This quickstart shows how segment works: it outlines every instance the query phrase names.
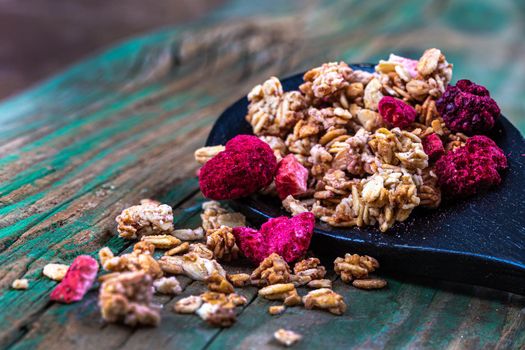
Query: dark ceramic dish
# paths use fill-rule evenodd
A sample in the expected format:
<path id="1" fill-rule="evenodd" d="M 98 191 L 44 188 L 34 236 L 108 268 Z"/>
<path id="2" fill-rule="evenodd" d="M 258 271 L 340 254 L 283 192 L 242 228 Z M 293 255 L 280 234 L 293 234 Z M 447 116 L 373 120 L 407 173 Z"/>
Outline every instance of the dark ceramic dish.
<path id="1" fill-rule="evenodd" d="M 394 271 L 403 275 L 410 274 L 487 286 L 525 295 L 525 143 L 521 133 L 502 115 L 490 136 L 502 148 L 508 157 L 509 167 L 500 186 L 491 191 L 463 200 L 443 203 L 437 210 L 416 209 L 404 223 L 397 223 L 385 234 L 372 227 L 358 228 L 337 228 L 321 223 L 317 223 L 311 248 L 316 252 L 333 256 L 348 252 L 365 253 L 378 258 L 382 262 L 382 271 Z M 206 144 L 211 145 L 223 144 L 238 134 L 252 134 L 251 127 L 245 120 L 248 102 L 245 96 L 223 112 L 212 129 Z M 276 198 L 257 195 L 234 201 L 233 205 L 255 223 L 260 224 L 269 218 L 287 214 Z M 282 80 L 283 87 L 286 91 L 297 89 L 302 81 L 302 73 Z M 372 71 L 374 65 L 366 64 L 351 65 L 353 69 Z"/>

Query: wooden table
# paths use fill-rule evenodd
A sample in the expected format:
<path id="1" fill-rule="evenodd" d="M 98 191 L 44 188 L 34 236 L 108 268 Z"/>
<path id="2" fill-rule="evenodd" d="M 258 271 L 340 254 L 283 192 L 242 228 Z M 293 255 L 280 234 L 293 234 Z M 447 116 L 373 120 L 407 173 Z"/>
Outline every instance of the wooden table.
<path id="1" fill-rule="evenodd" d="M 0 248 L 0 347 L 21 349 L 112 348 L 248 349 L 277 348 L 270 335 L 282 326 L 304 334 L 300 348 L 483 348 L 516 349 L 525 347 L 525 297 L 477 287 L 430 280 L 412 279 L 402 275 L 388 276 L 389 289 L 375 292 L 360 291 L 336 281 L 334 289 L 343 295 L 350 309 L 338 318 L 327 313 L 295 307 L 276 317 L 266 313 L 271 302 L 255 298 L 256 290 L 250 288 L 239 291 L 250 299 L 233 328 L 221 330 L 207 326 L 198 317 L 177 315 L 170 311 L 175 299 L 158 298 L 165 306 L 159 328 L 133 329 L 101 322 L 97 305 L 97 292 L 94 288 L 82 302 L 66 306 L 49 302 L 49 293 L 55 283 L 41 276 L 43 266 L 51 261 L 69 263 L 80 253 L 95 255 L 103 245 L 122 253 L 130 244 L 116 236 L 114 218 L 125 207 L 137 203 L 140 198 L 153 197 L 176 207 L 176 227 L 197 226 L 200 201 L 192 151 L 202 145 L 215 118 L 225 107 L 269 75 L 285 76 L 329 60 L 341 59 L 349 62 L 376 61 L 392 52 L 417 57 L 426 47 L 440 47 L 455 66 L 455 77 L 468 77 L 489 87 L 504 112 L 523 132 L 525 66 L 523 37 L 524 9 L 520 2 L 456 1 L 452 3 L 416 1 L 294 1 L 266 1 L 264 7 L 251 2 L 232 2 L 203 20 L 182 27 L 170 28 L 125 42 L 84 62 L 0 105 Z M 185 287 L 184 296 L 204 290 L 202 283 L 181 279 Z M 30 280 L 29 291 L 10 290 L 12 280 L 24 277 Z M 248 270 L 244 264 L 229 269 Z"/>

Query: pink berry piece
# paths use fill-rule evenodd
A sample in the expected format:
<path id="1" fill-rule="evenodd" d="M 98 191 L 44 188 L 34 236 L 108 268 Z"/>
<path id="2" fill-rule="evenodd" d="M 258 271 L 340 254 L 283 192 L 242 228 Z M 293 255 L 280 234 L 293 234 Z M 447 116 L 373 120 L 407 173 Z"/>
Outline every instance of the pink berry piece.
<path id="1" fill-rule="evenodd" d="M 295 196 L 305 193 L 307 189 L 308 171 L 292 154 L 289 154 L 280 161 L 278 165 L 275 180 L 276 189 L 281 200 L 285 198 L 289 195 Z"/>
<path id="2" fill-rule="evenodd" d="M 212 199 L 219 200 L 239 198 L 248 196 L 267 186 L 272 182 L 277 166 L 277 162 L 274 154 L 270 147 L 264 142 L 254 136 L 246 135 L 238 135 L 227 143 L 224 150 L 206 162 L 199 172 L 199 182 L 200 188 L 205 197 Z"/>
<path id="3" fill-rule="evenodd" d="M 411 124 L 416 120 L 417 114 L 416 110 L 411 106 L 400 100 L 389 96 L 384 96 L 379 102 L 378 107 L 379 113 L 386 124 L 390 127 L 398 127 L 402 129 L 407 127 Z"/>
<path id="4" fill-rule="evenodd" d="M 485 136 L 480 135 L 469 138 L 464 146 L 448 152 L 439 159 L 435 165 L 435 171 L 439 179 L 439 183 L 444 192 L 452 197 L 465 197 L 473 195 L 501 183 L 501 172 L 508 167 L 507 163 L 507 159 L 503 152 L 495 143 L 496 142 Z"/>
<path id="5" fill-rule="evenodd" d="M 68 269 L 66 274 L 62 281 L 57 285 L 51 293 L 50 298 L 51 300 L 69 304 L 81 300 L 94 283 L 99 268 L 97 261 L 92 257 L 85 255 L 81 255 L 76 258 Z"/>
<path id="6" fill-rule="evenodd" d="M 310 244 L 315 224 L 315 218 L 313 214 L 309 212 L 304 212 L 294 217 L 290 218 L 284 216 L 275 218 L 269 220 L 261 226 L 260 230 L 244 227 L 238 227 L 233 229 L 237 244 L 244 255 L 255 264 L 259 264 L 263 260 L 272 253 L 276 253 L 282 257 L 286 261 L 290 263 L 304 256 Z"/>
<path id="7" fill-rule="evenodd" d="M 455 132 L 462 132 L 469 135 L 481 134 L 491 130 L 500 114 L 500 109 L 495 100 L 490 97 L 490 93 L 485 87 L 476 84 L 468 80 L 459 80 L 455 86 L 449 85 L 443 95 L 436 102 L 437 109 L 449 129 Z"/>
<path id="8" fill-rule="evenodd" d="M 442 156 L 445 152 L 445 150 L 442 141 L 438 135 L 433 133 L 423 138 L 422 142 L 423 144 L 424 152 L 428 155 L 430 160 L 435 160 Z"/>

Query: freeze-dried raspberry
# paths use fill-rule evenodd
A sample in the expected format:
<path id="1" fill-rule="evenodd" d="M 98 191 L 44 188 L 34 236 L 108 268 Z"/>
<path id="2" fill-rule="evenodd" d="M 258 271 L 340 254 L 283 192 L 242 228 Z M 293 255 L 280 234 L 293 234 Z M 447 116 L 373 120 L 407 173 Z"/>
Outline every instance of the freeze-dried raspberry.
<path id="1" fill-rule="evenodd" d="M 405 128 L 415 121 L 417 114 L 416 110 L 411 106 L 398 99 L 389 96 L 385 96 L 379 101 L 378 108 L 380 114 L 383 119 L 390 127 L 394 127 Z"/>
<path id="2" fill-rule="evenodd" d="M 275 179 L 275 183 L 276 189 L 281 200 L 285 199 L 289 195 L 295 196 L 306 192 L 307 188 L 308 170 L 297 160 L 293 154 L 289 154 L 279 162 Z"/>
<path id="3" fill-rule="evenodd" d="M 462 132 L 470 135 L 484 133 L 492 128 L 500 114 L 500 109 L 495 100 L 492 99 L 488 90 L 484 87 L 476 84 L 468 80 L 459 80 L 455 86 L 449 85 L 441 98 L 436 101 L 436 106 L 448 128 L 455 132 Z"/>
<path id="4" fill-rule="evenodd" d="M 435 171 L 439 179 L 440 186 L 448 195 L 460 197 L 472 195 L 490 187 L 497 185 L 501 182 L 501 177 L 500 172 L 507 167 L 507 160 L 502 150 L 490 139 L 484 136 L 475 136 L 468 139 L 465 145 L 447 153 L 436 162 Z"/>
<path id="5" fill-rule="evenodd" d="M 312 236 L 315 223 L 315 218 L 313 214 L 309 212 L 304 212 L 292 218 L 284 217 L 284 216 L 271 219 L 261 226 L 259 231 L 251 228 L 243 227 L 234 228 L 233 231 L 240 249 L 246 257 L 255 263 L 259 263 L 272 253 L 276 253 L 281 256 L 288 262 L 292 262 L 302 257 L 308 248 Z"/>
<path id="6" fill-rule="evenodd" d="M 204 164 L 199 173 L 199 182 L 201 190 L 205 197 L 218 200 L 227 199 L 232 199 L 247 196 L 269 185 L 272 181 L 277 165 L 276 159 L 274 154 L 270 147 L 264 142 L 254 136 L 244 135 L 238 135 L 227 143 L 225 151 L 219 153 Z"/>
<path id="7" fill-rule="evenodd" d="M 428 156 L 430 160 L 435 160 L 442 156 L 445 152 L 444 147 L 442 141 L 438 135 L 433 133 L 422 139 L 424 151 Z"/>
<path id="8" fill-rule="evenodd" d="M 78 301 L 82 299 L 92 285 L 96 277 L 98 270 L 98 262 L 93 258 L 86 255 L 80 255 L 73 261 L 61 283 L 57 285 L 50 295 L 50 299 L 56 301 L 66 303 L 70 303 Z"/>

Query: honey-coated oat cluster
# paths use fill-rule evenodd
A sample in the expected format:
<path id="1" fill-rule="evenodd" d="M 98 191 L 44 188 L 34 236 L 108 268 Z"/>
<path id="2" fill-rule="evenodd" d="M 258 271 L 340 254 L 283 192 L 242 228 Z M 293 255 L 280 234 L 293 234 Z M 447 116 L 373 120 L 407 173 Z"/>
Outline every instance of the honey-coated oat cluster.
<path id="1" fill-rule="evenodd" d="M 414 208 L 420 206 L 435 208 L 439 206 L 441 199 L 440 185 L 453 183 L 456 188 L 479 185 L 483 188 L 500 182 L 465 176 L 462 172 L 480 171 L 473 166 L 447 172 L 441 171 L 443 179 L 438 179 L 434 166 L 436 160 L 445 153 L 464 146 L 467 136 L 490 129 L 499 115 L 499 108 L 486 89 L 467 80 L 460 80 L 456 86 L 449 85 L 452 75 L 452 67 L 440 50 L 433 48 L 425 51 L 418 61 L 394 55 L 376 65 L 373 73 L 353 69 L 344 62 L 326 63 L 305 73 L 298 91 L 285 92 L 278 78 L 273 77 L 252 89 L 248 96 L 249 103 L 246 119 L 252 126 L 254 134 L 270 146 L 280 161 L 275 179 L 275 186 L 285 208 L 294 215 L 310 210 L 321 221 L 339 227 L 377 225 L 381 231 L 387 231 L 394 223 L 406 220 Z M 292 170 L 292 164 L 282 176 L 279 171 L 292 155 L 307 174 L 307 181 L 301 170 Z M 471 194 L 467 191 L 456 193 L 448 191 L 449 196 Z M 462 185 L 473 178 L 474 182 Z"/>

